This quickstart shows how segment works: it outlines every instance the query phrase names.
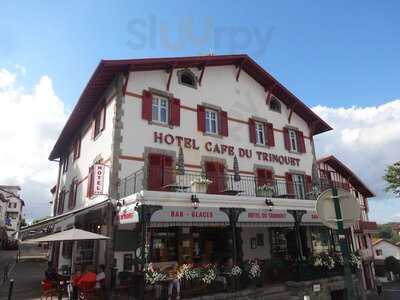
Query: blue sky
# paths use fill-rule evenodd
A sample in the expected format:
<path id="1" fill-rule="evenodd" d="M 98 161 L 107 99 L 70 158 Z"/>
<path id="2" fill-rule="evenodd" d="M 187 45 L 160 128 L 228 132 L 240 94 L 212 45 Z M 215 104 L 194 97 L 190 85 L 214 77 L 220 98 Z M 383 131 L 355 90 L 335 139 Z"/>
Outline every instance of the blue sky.
<path id="1" fill-rule="evenodd" d="M 400 28 L 398 21 L 399 1 L 333 1 L 329 2 L 305 1 L 170 1 L 18 1 L 2 1 L 0 13 L 0 67 L 16 73 L 16 64 L 26 69 L 26 75 L 17 77 L 15 85 L 31 91 L 44 75 L 48 76 L 52 91 L 66 107 L 66 114 L 72 109 L 90 76 L 101 59 L 110 59 L 175 56 L 205 54 L 211 52 L 215 54 L 247 53 L 309 106 L 318 107 L 318 112 L 338 130 L 321 139 L 320 154 L 335 153 L 357 172 L 377 193 L 381 201 L 377 207 L 377 219 L 383 220 L 394 206 L 398 206 L 396 213 L 400 211 L 400 205 L 388 199 L 393 197 L 383 193 L 382 171 L 385 165 L 399 159 L 397 155 L 389 152 L 382 158 L 377 157 L 389 146 L 399 147 L 400 140 L 390 136 L 383 142 L 377 138 L 372 142 L 362 133 L 367 128 L 379 129 L 379 124 L 372 123 L 379 117 L 387 121 L 387 127 L 397 128 L 398 123 L 393 123 L 400 104 L 392 101 L 399 98 Z M 370 166 L 372 159 L 379 161 L 379 170 L 365 170 L 366 165 Z M 340 145 L 335 145 L 332 139 L 341 139 Z M 361 120 L 359 114 L 370 116 Z M 361 148 L 356 146 L 364 144 L 368 146 Z M 338 109 L 344 107 L 344 112 Z"/>

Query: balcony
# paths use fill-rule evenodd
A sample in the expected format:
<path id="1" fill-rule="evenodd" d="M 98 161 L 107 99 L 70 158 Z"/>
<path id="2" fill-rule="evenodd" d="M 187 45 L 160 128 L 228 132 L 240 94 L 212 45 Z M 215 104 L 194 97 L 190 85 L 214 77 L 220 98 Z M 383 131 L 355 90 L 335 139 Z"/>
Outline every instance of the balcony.
<path id="1" fill-rule="evenodd" d="M 366 221 L 360 220 L 355 224 L 354 229 L 356 233 L 375 233 L 378 231 L 378 227 L 376 222 L 370 221 Z"/>
<path id="2" fill-rule="evenodd" d="M 260 179 L 255 176 L 228 174 L 217 174 L 212 172 L 206 173 L 199 171 L 185 171 L 184 174 L 179 174 L 174 170 L 168 170 L 157 168 L 143 168 L 121 180 L 119 189 L 120 197 L 125 197 L 144 190 L 154 191 L 177 192 L 201 194 L 203 193 L 221 195 L 243 196 L 281 198 L 315 200 L 315 192 L 313 192 L 311 186 L 306 184 L 305 181 L 287 181 L 283 179 Z M 211 181 L 208 185 L 204 185 L 200 188 L 195 182 L 207 180 Z"/>
<path id="3" fill-rule="evenodd" d="M 334 181 L 321 178 L 321 189 L 322 191 L 332 187 L 341 188 L 345 190 L 350 191 L 350 184 L 345 182 Z"/>

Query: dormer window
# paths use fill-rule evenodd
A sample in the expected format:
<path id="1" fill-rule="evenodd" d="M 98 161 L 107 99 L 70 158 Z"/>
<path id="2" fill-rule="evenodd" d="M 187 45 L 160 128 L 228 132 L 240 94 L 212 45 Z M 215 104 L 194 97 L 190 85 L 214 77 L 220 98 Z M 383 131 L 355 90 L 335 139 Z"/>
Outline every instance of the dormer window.
<path id="1" fill-rule="evenodd" d="M 270 100 L 270 110 L 280 113 L 281 113 L 281 105 L 279 100 L 274 96 L 272 96 Z"/>
<path id="2" fill-rule="evenodd" d="M 178 70 L 177 76 L 178 74 L 178 82 L 183 85 L 193 88 L 197 89 L 197 80 L 195 75 L 191 70 L 187 69 L 179 71 Z"/>

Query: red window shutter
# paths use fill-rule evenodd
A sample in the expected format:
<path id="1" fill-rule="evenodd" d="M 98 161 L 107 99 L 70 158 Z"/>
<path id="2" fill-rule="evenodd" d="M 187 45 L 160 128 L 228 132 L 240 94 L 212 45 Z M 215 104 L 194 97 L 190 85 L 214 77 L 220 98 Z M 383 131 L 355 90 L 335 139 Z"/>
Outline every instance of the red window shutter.
<path id="1" fill-rule="evenodd" d="M 296 134 L 299 150 L 300 153 L 305 153 L 306 151 L 305 146 L 305 142 L 303 132 L 299 131 L 297 131 L 297 136 Z"/>
<path id="2" fill-rule="evenodd" d="M 170 125 L 176 126 L 180 126 L 180 99 L 174 98 L 173 97 L 170 101 Z"/>
<path id="3" fill-rule="evenodd" d="M 273 124 L 271 123 L 266 123 L 266 129 L 265 133 L 266 135 L 266 139 L 267 145 L 272 147 L 275 146 L 274 133 L 273 128 Z"/>
<path id="4" fill-rule="evenodd" d="M 228 137 L 228 119 L 227 112 L 225 111 L 220 111 L 219 118 L 220 116 L 220 125 L 219 127 L 220 131 L 220 135 Z"/>
<path id="5" fill-rule="evenodd" d="M 204 106 L 198 105 L 197 108 L 197 118 L 198 130 L 202 132 L 205 132 L 205 110 Z"/>
<path id="6" fill-rule="evenodd" d="M 106 104 L 105 104 L 102 110 L 102 123 L 101 130 L 103 131 L 105 129 L 106 123 Z"/>
<path id="7" fill-rule="evenodd" d="M 256 143 L 256 135 L 255 120 L 253 119 L 249 119 L 249 134 L 250 142 L 254 144 Z"/>
<path id="8" fill-rule="evenodd" d="M 162 181 L 163 186 L 167 185 L 172 184 L 174 180 L 173 179 L 173 159 L 171 156 L 165 155 L 163 157 L 163 183 Z"/>
<path id="9" fill-rule="evenodd" d="M 312 177 L 308 175 L 304 176 L 306 177 L 306 190 L 309 194 L 312 190 Z"/>
<path id="10" fill-rule="evenodd" d="M 147 174 L 148 179 L 147 182 L 148 186 L 148 190 L 161 190 L 163 178 L 162 169 L 162 164 L 163 156 L 160 154 L 149 154 L 148 161 L 148 176 Z"/>
<path id="11" fill-rule="evenodd" d="M 267 180 L 267 176 L 266 169 L 262 169 L 260 168 L 256 170 L 257 181 L 257 186 L 261 186 L 265 184 L 266 184 Z"/>
<path id="12" fill-rule="evenodd" d="M 224 171 L 225 169 L 223 164 L 216 162 L 206 162 L 205 165 L 206 173 L 206 177 L 211 181 L 213 182 L 208 185 L 208 187 L 207 192 L 211 194 L 219 194 L 223 192 L 225 188 L 225 184 Z"/>
<path id="13" fill-rule="evenodd" d="M 89 198 L 93 195 L 93 191 L 94 185 L 93 186 L 94 176 L 94 170 L 92 165 L 89 169 L 88 179 L 87 192 L 87 197 L 89 197 Z"/>
<path id="14" fill-rule="evenodd" d="M 288 128 L 284 128 L 283 131 L 284 141 L 285 149 L 290 151 L 291 149 L 289 134 L 289 132 Z"/>
<path id="15" fill-rule="evenodd" d="M 292 175 L 291 173 L 287 172 L 286 174 L 285 172 L 286 185 L 287 191 L 287 195 L 294 195 L 294 187 Z"/>
<path id="16" fill-rule="evenodd" d="M 149 91 L 143 90 L 142 101 L 142 119 L 144 119 L 150 121 L 152 120 L 152 95 Z"/>

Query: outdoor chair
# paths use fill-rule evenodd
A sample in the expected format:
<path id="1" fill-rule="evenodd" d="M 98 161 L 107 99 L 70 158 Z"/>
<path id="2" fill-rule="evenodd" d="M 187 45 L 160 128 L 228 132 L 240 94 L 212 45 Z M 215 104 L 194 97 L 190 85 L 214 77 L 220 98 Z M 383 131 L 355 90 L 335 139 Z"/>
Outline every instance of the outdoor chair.
<path id="1" fill-rule="evenodd" d="M 53 284 L 52 283 L 52 282 L 45 280 L 44 279 L 41 283 L 42 294 L 41 295 L 41 300 L 43 299 L 48 300 L 48 299 L 52 300 L 54 295 L 55 298 L 57 295 L 57 291 Z"/>
<path id="2" fill-rule="evenodd" d="M 81 282 L 79 286 L 79 300 L 92 300 L 94 295 L 94 292 L 95 282 Z"/>

